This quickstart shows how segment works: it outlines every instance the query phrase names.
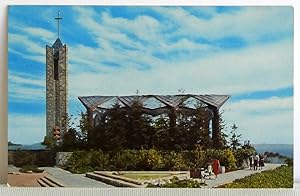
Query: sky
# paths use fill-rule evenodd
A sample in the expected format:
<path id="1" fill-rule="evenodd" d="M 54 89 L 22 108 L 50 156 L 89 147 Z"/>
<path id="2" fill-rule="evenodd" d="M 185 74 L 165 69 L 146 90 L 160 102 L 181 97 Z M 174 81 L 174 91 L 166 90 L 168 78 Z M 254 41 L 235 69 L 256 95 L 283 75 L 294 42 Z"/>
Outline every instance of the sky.
<path id="1" fill-rule="evenodd" d="M 68 47 L 68 57 L 69 79 L 68 83 L 69 113 L 75 122 L 78 115 L 85 109 L 77 97 L 92 95 L 133 95 L 138 88 L 140 94 L 178 94 L 178 90 L 183 89 L 186 94 L 226 94 L 232 97 L 220 108 L 229 133 L 232 124 L 236 124 L 243 140 L 249 140 L 255 144 L 293 144 L 293 7 L 287 7 L 180 7 L 157 7 L 59 6 L 10 6 L 8 20 L 8 67 L 9 71 L 8 82 L 8 140 L 16 143 L 29 144 L 41 142 L 46 134 L 45 95 L 46 45 L 52 46 L 57 37 L 57 12 L 60 11 L 60 38 Z"/>

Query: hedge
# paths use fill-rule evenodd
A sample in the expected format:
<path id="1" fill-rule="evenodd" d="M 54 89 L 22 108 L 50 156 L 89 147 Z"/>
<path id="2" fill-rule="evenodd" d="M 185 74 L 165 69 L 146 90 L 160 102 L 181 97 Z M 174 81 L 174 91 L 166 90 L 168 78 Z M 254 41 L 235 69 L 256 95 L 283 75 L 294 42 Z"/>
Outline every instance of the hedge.
<path id="1" fill-rule="evenodd" d="M 236 160 L 231 150 L 230 149 L 220 150 L 205 150 L 199 149 L 188 151 L 177 152 L 173 151 L 161 151 L 154 149 L 128 150 L 130 149 L 117 152 L 105 152 L 100 150 L 80 151 L 74 151 L 64 168 L 74 173 L 83 173 L 96 170 L 121 171 L 174 171 L 187 170 L 194 168 L 207 167 L 207 162 L 211 159 L 219 159 L 222 166 L 224 166 L 230 170 L 236 170 Z"/>

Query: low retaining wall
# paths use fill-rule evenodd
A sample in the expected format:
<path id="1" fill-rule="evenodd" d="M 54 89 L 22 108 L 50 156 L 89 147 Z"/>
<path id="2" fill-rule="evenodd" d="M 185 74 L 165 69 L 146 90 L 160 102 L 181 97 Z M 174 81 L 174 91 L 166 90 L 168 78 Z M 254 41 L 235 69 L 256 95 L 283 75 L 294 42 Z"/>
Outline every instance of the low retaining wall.
<path id="1" fill-rule="evenodd" d="M 74 152 L 57 152 L 56 155 L 56 166 L 61 167 L 65 166 L 67 163 L 69 159 L 73 153 Z"/>
<path id="2" fill-rule="evenodd" d="M 48 166 L 53 166 L 55 165 L 59 167 L 62 167 L 66 165 L 68 161 L 72 154 L 72 152 L 57 152 L 56 154 L 52 152 L 45 150 L 36 151 L 38 150 L 31 151 L 27 150 L 18 150 L 16 151 L 9 151 L 8 154 L 8 164 L 14 165 L 19 167 L 22 166 L 27 165 Z"/>
<path id="3" fill-rule="evenodd" d="M 55 164 L 55 154 L 49 151 L 45 150 L 31 150 L 33 151 L 27 150 L 17 150 L 15 151 L 8 151 L 8 164 L 14 165 L 18 167 L 26 165 L 34 165 L 42 167 L 47 166 L 54 166 Z"/>

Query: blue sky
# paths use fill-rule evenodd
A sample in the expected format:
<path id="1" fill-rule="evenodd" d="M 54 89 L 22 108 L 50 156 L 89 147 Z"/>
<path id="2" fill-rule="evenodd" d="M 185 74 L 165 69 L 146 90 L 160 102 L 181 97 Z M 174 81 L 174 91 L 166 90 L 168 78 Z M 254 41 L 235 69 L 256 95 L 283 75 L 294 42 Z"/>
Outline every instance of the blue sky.
<path id="1" fill-rule="evenodd" d="M 86 95 L 122 95 L 135 94 L 137 88 L 141 94 L 177 94 L 179 89 L 184 89 L 185 93 L 202 94 L 229 94 L 232 98 L 221 108 L 228 128 L 235 122 L 244 139 L 250 140 L 254 143 L 283 143 L 292 144 L 293 140 L 293 7 L 160 7 L 54 6 L 9 6 L 8 36 L 9 40 L 8 52 L 9 72 L 9 117 L 8 128 L 9 140 L 18 143 L 29 144 L 42 141 L 46 133 L 45 126 L 45 45 L 52 45 L 57 37 L 57 24 L 54 19 L 59 9 L 62 17 L 60 37 L 63 43 L 67 44 L 69 52 L 69 113 L 75 116 L 85 110 L 76 97 Z"/>

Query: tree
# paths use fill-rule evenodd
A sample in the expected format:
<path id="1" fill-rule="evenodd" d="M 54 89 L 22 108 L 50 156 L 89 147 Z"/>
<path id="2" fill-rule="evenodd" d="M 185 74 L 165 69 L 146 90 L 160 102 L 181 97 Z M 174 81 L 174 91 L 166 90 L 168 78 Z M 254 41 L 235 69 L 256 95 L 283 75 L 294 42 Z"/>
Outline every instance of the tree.
<path id="1" fill-rule="evenodd" d="M 171 130 L 173 132 L 172 136 L 174 141 L 174 149 L 179 151 L 188 149 L 193 148 L 194 148 L 195 145 L 197 140 L 197 136 L 193 137 L 192 127 L 193 125 L 192 118 L 191 116 L 184 113 L 179 113 L 178 112 L 176 121 L 178 125 Z"/>
<path id="2" fill-rule="evenodd" d="M 82 111 L 80 115 L 81 117 L 79 121 L 79 125 L 76 127 L 80 129 L 79 134 L 82 141 L 87 143 L 89 138 L 88 139 L 88 134 L 91 128 L 88 121 L 88 116 L 87 112 L 83 113 Z"/>
<path id="3" fill-rule="evenodd" d="M 66 151 L 72 151 L 77 148 L 78 148 L 78 143 L 79 145 L 78 139 L 79 141 L 78 135 L 77 137 L 78 134 L 75 128 L 68 128 L 70 129 L 66 132 L 64 134 L 62 139 L 61 150 Z"/>
<path id="4" fill-rule="evenodd" d="M 105 137 L 104 146 L 104 150 L 109 150 L 116 151 L 120 150 L 125 149 L 128 147 L 128 138 L 127 138 L 129 126 L 128 128 L 128 119 L 126 111 L 122 109 L 119 103 L 114 103 L 113 108 L 108 111 L 107 112 L 106 120 L 105 122 L 104 139 Z"/>
<path id="5" fill-rule="evenodd" d="M 151 147 L 153 142 L 152 143 L 152 139 L 154 134 L 154 128 L 150 126 L 152 124 L 151 120 L 147 115 L 143 115 L 142 107 L 141 103 L 137 100 L 134 100 L 129 110 L 128 111 L 128 130 L 127 134 L 128 142 L 128 147 L 131 149 L 138 149 L 145 148 L 147 149 Z"/>
<path id="6" fill-rule="evenodd" d="M 54 150 L 57 146 L 57 140 L 50 136 L 45 136 L 43 141 L 42 144 L 43 145 L 45 145 L 47 149 L 52 150 Z"/>
<path id="7" fill-rule="evenodd" d="M 152 139 L 153 137 L 152 143 L 154 148 L 155 147 L 157 149 L 167 150 L 172 149 L 174 145 L 174 141 L 173 134 L 172 135 L 170 130 L 169 123 L 169 119 L 166 115 L 162 114 L 153 122 L 154 133 Z"/>
<path id="8" fill-rule="evenodd" d="M 192 135 L 196 140 L 196 144 L 200 144 L 205 149 L 210 148 L 212 145 L 212 139 L 210 138 L 209 121 L 210 119 L 208 111 L 199 106 L 198 105 L 195 111 L 195 115 L 193 117 L 192 122 L 193 122 L 191 130 L 192 130 Z"/>
<path id="9" fill-rule="evenodd" d="M 241 139 L 241 134 L 238 134 L 237 132 L 237 128 L 239 128 L 235 125 L 237 124 L 233 124 L 231 128 L 232 128 L 231 133 L 230 131 L 231 136 L 229 140 L 230 142 L 230 148 L 234 151 L 236 151 L 238 147 L 242 146 L 241 145 L 240 141 Z"/>

